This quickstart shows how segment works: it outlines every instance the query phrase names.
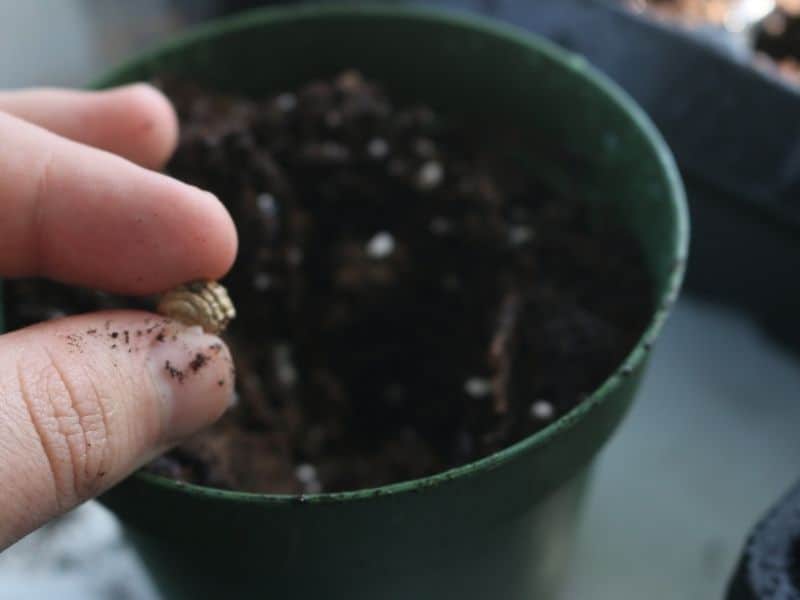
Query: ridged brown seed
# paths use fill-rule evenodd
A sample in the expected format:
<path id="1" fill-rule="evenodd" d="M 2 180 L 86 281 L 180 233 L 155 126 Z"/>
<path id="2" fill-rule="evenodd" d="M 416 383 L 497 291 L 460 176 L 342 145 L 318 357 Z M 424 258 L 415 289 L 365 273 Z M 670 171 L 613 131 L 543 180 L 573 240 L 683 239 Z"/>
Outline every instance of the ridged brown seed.
<path id="1" fill-rule="evenodd" d="M 161 297 L 157 309 L 158 313 L 188 325 L 199 325 L 207 332 L 213 334 L 220 334 L 237 314 L 226 289 L 216 281 L 195 281 L 180 286 L 168 292 Z"/>

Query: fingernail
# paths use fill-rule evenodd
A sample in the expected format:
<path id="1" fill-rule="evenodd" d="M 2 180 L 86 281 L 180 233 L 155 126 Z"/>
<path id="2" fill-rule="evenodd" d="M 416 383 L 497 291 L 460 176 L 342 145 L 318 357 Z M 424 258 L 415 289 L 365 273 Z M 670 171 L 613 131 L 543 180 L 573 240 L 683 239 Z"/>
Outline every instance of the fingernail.
<path id="1" fill-rule="evenodd" d="M 160 335 L 153 339 L 147 358 L 148 369 L 162 400 L 166 442 L 184 438 L 217 420 L 233 402 L 233 366 L 228 349 L 218 337 L 204 333 L 200 327 L 185 327 L 171 323 Z"/>

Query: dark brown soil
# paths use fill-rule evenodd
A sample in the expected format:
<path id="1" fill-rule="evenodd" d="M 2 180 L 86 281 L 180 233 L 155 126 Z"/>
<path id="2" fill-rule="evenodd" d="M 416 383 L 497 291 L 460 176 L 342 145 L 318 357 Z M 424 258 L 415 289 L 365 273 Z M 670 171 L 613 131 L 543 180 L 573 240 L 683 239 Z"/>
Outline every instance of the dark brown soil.
<path id="1" fill-rule="evenodd" d="M 218 424 L 151 464 L 151 471 L 209 486 L 263 492 L 310 493 L 374 486 L 427 475 L 486 456 L 542 428 L 578 404 L 613 371 L 641 335 L 652 309 L 651 287 L 638 245 L 622 232 L 601 225 L 609 219 L 591 219 L 579 200 L 556 193 L 514 159 L 523 146 L 545 147 L 551 160 L 564 153 L 539 141 L 516 140 L 508 131 L 489 136 L 481 125 L 445 122 L 427 106 L 396 107 L 379 88 L 351 72 L 261 101 L 224 97 L 173 82 L 164 86 L 176 103 L 182 123 L 181 144 L 168 169 L 173 175 L 215 192 L 228 206 L 239 227 L 241 253 L 225 282 L 239 312 L 227 335 L 237 365 L 238 404 Z M 8 283 L 8 323 L 14 328 L 59 315 L 125 304 L 131 301 L 43 282 L 17 281 Z M 585 177 L 585 168 L 574 163 L 573 177 Z"/>

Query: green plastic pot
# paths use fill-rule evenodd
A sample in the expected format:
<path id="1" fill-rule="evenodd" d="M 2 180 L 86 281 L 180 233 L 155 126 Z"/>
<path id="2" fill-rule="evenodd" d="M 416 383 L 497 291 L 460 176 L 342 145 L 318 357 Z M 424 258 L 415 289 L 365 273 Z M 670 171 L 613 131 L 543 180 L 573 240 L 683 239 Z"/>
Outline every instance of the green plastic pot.
<path id="1" fill-rule="evenodd" d="M 228 492 L 188 485 L 140 472 L 104 495 L 103 502 L 116 513 L 167 598 L 415 599 L 541 599 L 553 597 L 562 582 L 592 460 L 620 422 L 631 403 L 654 340 L 680 287 L 687 250 L 688 224 L 682 186 L 671 155 L 650 121 L 625 94 L 578 58 L 524 32 L 480 19 L 410 9 L 317 6 L 259 11 L 205 26 L 123 65 L 96 84 L 100 87 L 143 79 L 166 70 L 226 90 L 261 96 L 354 66 L 385 84 L 395 96 L 424 100 L 448 114 L 500 115 L 538 139 L 556 140 L 593 163 L 591 180 L 576 181 L 558 164 L 539 159 L 531 163 L 560 185 L 567 185 L 628 227 L 643 244 L 658 304 L 638 346 L 591 397 L 544 430 L 486 459 L 430 477 L 369 490 L 301 497 Z"/>

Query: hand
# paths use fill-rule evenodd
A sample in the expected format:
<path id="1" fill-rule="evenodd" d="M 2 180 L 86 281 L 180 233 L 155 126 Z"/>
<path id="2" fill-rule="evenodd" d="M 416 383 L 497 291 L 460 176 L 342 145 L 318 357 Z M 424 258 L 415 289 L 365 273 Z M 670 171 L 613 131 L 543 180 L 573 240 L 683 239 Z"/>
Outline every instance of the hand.
<path id="1" fill-rule="evenodd" d="M 221 277 L 230 267 L 236 254 L 237 236 L 230 215 L 213 195 L 147 169 L 160 167 L 173 151 L 177 140 L 177 119 L 168 101 L 150 85 L 138 84 L 98 93 L 46 89 L 0 93 L 0 277 L 43 276 L 64 282 L 125 294 L 153 294 L 193 279 Z M 0 550 L 53 517 L 98 494 L 188 434 L 216 420 L 229 405 L 233 394 L 232 368 L 229 353 L 217 338 L 138 311 L 115 311 L 60 319 L 0 336 Z M 199 352 L 209 359 L 200 369 L 187 367 Z"/>

